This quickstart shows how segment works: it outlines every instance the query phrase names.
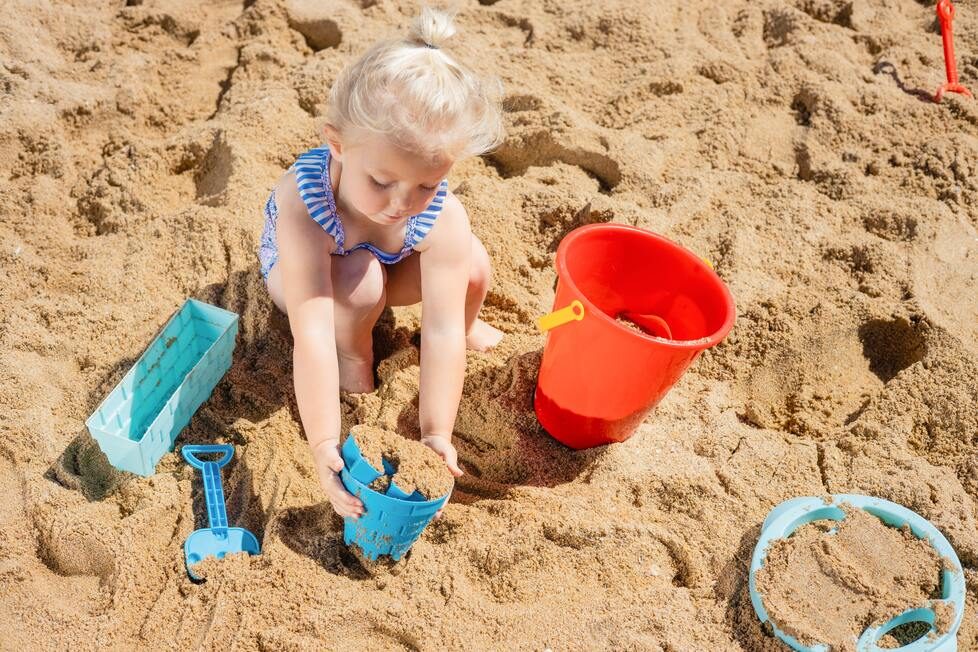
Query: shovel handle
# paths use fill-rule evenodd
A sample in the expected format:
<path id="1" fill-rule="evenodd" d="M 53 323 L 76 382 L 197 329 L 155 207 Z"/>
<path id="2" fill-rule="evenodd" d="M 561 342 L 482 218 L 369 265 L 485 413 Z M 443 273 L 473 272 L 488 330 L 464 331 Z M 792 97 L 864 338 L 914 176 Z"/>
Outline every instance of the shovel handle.
<path id="1" fill-rule="evenodd" d="M 227 536 L 228 522 L 220 468 L 230 460 L 233 454 L 233 445 L 186 445 L 181 450 L 184 457 L 192 466 L 202 470 L 202 478 L 209 523 L 209 527 L 217 537 L 222 538 Z M 210 461 L 205 462 L 196 457 L 196 453 L 208 454 L 213 453 L 221 453 L 222 457 L 216 462 Z"/>
<path id="2" fill-rule="evenodd" d="M 573 321 L 579 321 L 583 319 L 585 315 L 585 310 L 583 304 L 578 300 L 574 300 L 572 303 L 565 307 L 538 318 L 537 323 L 539 329 L 544 332 Z"/>
<path id="3" fill-rule="evenodd" d="M 939 0 L 936 7 L 936 11 L 940 24 L 947 82 L 939 87 L 934 98 L 936 102 L 940 102 L 944 94 L 948 92 L 958 93 L 968 97 L 972 97 L 971 92 L 959 82 L 953 39 L 953 21 L 956 12 L 951 0 Z"/>
<path id="4" fill-rule="evenodd" d="M 212 462 L 219 467 L 223 467 L 233 456 L 234 449 L 232 445 L 224 444 L 200 445 L 194 445 L 188 444 L 181 447 L 181 452 L 186 461 L 197 469 L 203 469 L 206 462 L 198 458 L 195 454 L 222 454 L 221 458 Z"/>

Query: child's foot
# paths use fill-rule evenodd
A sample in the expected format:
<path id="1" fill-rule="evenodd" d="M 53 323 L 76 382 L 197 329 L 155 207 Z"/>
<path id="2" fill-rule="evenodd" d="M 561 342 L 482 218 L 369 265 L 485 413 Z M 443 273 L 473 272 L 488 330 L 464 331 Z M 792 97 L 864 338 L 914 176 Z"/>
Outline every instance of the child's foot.
<path id="1" fill-rule="evenodd" d="M 477 318 L 466 336 L 466 345 L 469 350 L 480 351 L 488 351 L 497 345 L 501 340 L 504 334 L 503 332 L 483 321 Z"/>
<path id="2" fill-rule="evenodd" d="M 375 390 L 372 361 L 346 355 L 338 351 L 338 371 L 340 390 L 350 393 L 368 393 Z"/>

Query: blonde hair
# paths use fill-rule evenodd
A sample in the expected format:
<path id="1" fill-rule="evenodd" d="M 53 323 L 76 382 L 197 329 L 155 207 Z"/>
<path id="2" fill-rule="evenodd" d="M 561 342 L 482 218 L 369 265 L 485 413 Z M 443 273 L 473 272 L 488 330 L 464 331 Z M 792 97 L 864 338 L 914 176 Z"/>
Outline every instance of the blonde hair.
<path id="1" fill-rule="evenodd" d="M 487 152 L 499 145 L 504 136 L 499 101 L 502 86 L 497 79 L 482 79 L 461 65 L 442 48 L 456 32 L 452 16 L 425 6 L 414 21 L 408 37 L 377 42 L 354 63 L 343 70 L 330 90 L 327 121 L 346 138 L 357 138 L 354 132 L 359 131 L 382 135 L 401 148 L 429 158 L 447 155 L 457 160 Z"/>

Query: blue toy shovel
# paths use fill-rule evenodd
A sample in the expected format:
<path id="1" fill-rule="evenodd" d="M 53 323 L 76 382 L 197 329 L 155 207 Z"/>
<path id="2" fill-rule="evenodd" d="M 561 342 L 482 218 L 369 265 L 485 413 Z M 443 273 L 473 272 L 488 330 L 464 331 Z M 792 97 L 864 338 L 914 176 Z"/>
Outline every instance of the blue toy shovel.
<path id="1" fill-rule="evenodd" d="M 203 580 L 191 568 L 209 555 L 221 559 L 230 553 L 247 552 L 251 555 L 260 554 L 260 546 L 254 535 L 246 529 L 238 527 L 228 527 L 220 468 L 230 460 L 234 451 L 233 445 L 186 445 L 182 447 L 181 452 L 186 461 L 196 468 L 202 470 L 204 490 L 208 515 L 209 527 L 196 530 L 186 539 L 184 546 L 186 565 L 189 576 L 195 580 Z M 222 454 L 218 461 L 202 461 L 195 454 Z"/>

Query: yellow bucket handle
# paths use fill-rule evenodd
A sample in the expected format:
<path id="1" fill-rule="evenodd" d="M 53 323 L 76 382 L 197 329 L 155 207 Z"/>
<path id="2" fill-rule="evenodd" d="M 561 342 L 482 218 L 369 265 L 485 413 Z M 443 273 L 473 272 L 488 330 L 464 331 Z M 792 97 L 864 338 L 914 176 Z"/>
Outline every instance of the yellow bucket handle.
<path id="1" fill-rule="evenodd" d="M 570 304 L 563 308 L 550 313 L 537 319 L 538 328 L 543 332 L 545 332 L 573 321 L 579 321 L 583 319 L 585 315 L 585 310 L 583 305 L 579 300 L 575 300 Z M 706 265 L 713 269 L 713 264 L 709 259 L 703 258 L 702 259 Z"/>
<path id="2" fill-rule="evenodd" d="M 573 321 L 579 321 L 583 319 L 585 315 L 585 310 L 583 304 L 578 300 L 574 300 L 572 303 L 565 307 L 538 318 L 537 323 L 540 330 L 544 332 Z"/>

